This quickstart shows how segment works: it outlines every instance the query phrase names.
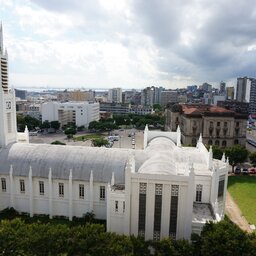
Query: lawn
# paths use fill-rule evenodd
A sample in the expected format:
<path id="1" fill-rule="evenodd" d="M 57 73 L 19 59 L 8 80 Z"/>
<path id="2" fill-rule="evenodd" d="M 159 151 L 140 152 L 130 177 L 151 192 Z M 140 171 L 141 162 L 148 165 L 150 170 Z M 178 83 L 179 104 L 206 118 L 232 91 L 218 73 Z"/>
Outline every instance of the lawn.
<path id="1" fill-rule="evenodd" d="M 228 186 L 228 190 L 235 201 L 238 205 L 242 213 L 250 224 L 255 224 L 256 226 L 256 176 L 231 176 L 229 177 Z"/>
<path id="2" fill-rule="evenodd" d="M 73 137 L 74 141 L 83 141 L 95 139 L 104 138 L 104 135 L 102 134 L 86 134 L 88 135 L 75 136 Z"/>

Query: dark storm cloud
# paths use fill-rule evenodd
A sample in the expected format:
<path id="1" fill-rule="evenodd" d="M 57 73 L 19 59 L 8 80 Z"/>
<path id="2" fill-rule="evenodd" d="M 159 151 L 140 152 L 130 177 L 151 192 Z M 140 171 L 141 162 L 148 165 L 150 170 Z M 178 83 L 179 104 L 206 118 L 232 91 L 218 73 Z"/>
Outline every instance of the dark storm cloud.
<path id="1" fill-rule="evenodd" d="M 250 45 L 256 44 L 256 6 L 254 0 L 244 1 L 240 0 L 235 2 L 230 0 L 220 1 L 153 1 L 141 1 L 134 1 L 133 7 L 137 18 L 141 23 L 142 31 L 149 35 L 158 47 L 162 48 L 161 52 L 165 57 L 169 55 L 168 52 L 172 52 L 177 57 L 168 60 L 164 59 L 163 63 L 158 63 L 159 67 L 167 71 L 168 67 L 170 73 L 175 73 L 183 71 L 182 67 L 176 67 L 180 64 L 197 71 L 191 72 L 191 75 L 197 73 L 200 80 L 200 76 L 207 77 L 211 80 L 218 79 L 226 79 L 240 75 L 250 74 L 255 76 L 255 68 L 256 64 L 255 51 L 248 52 L 247 49 Z M 181 43 L 181 36 L 183 31 L 191 33 L 193 37 L 187 46 Z M 185 61 L 176 61 L 181 58 Z"/>

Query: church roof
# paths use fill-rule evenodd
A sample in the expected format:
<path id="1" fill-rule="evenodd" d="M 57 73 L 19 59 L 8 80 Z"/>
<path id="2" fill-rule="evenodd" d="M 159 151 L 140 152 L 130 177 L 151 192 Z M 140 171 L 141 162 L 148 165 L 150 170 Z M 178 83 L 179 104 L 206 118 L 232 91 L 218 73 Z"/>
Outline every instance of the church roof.
<path id="1" fill-rule="evenodd" d="M 125 166 L 131 153 L 135 154 L 136 171 L 145 159 L 143 151 L 127 149 L 114 149 L 92 147 L 52 145 L 44 144 L 29 144 L 15 143 L 0 152 L 0 174 L 8 174 L 10 169 L 11 164 L 13 167 L 13 175 L 20 176 L 28 176 L 30 165 L 32 168 L 32 176 L 47 178 L 50 167 L 52 170 L 52 178 L 64 179 L 68 179 L 70 170 L 72 168 L 72 176 L 74 180 L 85 180 L 89 181 L 91 170 L 93 171 L 93 180 L 96 182 L 110 182 L 113 171 L 115 175 L 115 182 L 118 184 L 123 184 L 125 180 L 124 177 Z"/>

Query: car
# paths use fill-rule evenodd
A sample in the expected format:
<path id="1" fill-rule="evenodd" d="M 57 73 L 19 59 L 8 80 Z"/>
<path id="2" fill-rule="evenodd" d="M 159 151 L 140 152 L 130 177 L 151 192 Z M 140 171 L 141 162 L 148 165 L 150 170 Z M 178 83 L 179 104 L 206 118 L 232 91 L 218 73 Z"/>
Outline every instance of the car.
<path id="1" fill-rule="evenodd" d="M 256 168 L 254 167 L 252 167 L 248 169 L 249 174 L 256 174 Z"/>
<path id="2" fill-rule="evenodd" d="M 132 141 L 132 145 L 135 145 L 135 141 Z"/>
<path id="3" fill-rule="evenodd" d="M 240 174 L 241 172 L 241 168 L 238 166 L 236 166 L 234 172 L 236 174 Z"/>
<path id="4" fill-rule="evenodd" d="M 131 137 L 133 135 L 129 134 L 128 133 L 128 137 Z"/>
<path id="5" fill-rule="evenodd" d="M 248 168 L 243 168 L 242 171 L 243 176 L 244 175 L 248 175 L 249 173 Z"/>

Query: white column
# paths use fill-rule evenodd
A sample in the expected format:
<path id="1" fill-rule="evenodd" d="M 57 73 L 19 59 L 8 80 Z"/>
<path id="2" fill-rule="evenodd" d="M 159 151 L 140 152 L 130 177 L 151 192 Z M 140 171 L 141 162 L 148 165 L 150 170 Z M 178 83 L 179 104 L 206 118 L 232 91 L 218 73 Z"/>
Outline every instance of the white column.
<path id="1" fill-rule="evenodd" d="M 73 214 L 72 213 L 72 207 L 73 195 L 72 191 L 73 193 L 72 182 L 72 169 L 70 170 L 69 179 L 69 220 L 72 221 Z"/>
<path id="2" fill-rule="evenodd" d="M 30 217 L 33 217 L 33 187 L 32 172 L 32 168 L 30 165 L 29 174 L 29 199 L 30 213 Z"/>
<path id="3" fill-rule="evenodd" d="M 49 186 L 49 217 L 51 220 L 53 216 L 52 207 L 52 171 L 50 167 L 49 170 L 48 178 Z"/>
<path id="4" fill-rule="evenodd" d="M 112 187 L 115 183 L 115 176 L 113 171 L 112 174 L 111 181 L 111 185 Z"/>
<path id="5" fill-rule="evenodd" d="M 14 189 L 13 174 L 13 167 L 14 166 L 10 165 L 10 169 L 9 173 L 10 177 L 10 207 L 15 208 L 14 201 Z"/>
<path id="6" fill-rule="evenodd" d="M 145 240 L 148 240 L 153 239 L 154 223 L 154 216 L 155 198 L 155 184 L 151 183 L 147 183 L 147 187 L 146 202 L 146 211 L 145 236 Z"/>
<path id="7" fill-rule="evenodd" d="M 178 126 L 176 131 L 177 139 L 177 143 L 176 141 L 177 147 L 181 147 L 181 134 L 180 127 Z"/>
<path id="8" fill-rule="evenodd" d="M 93 211 L 93 202 L 94 198 L 93 191 L 93 172 L 91 169 L 90 178 L 90 211 Z"/>
<path id="9" fill-rule="evenodd" d="M 108 182 L 107 189 L 107 205 L 106 203 L 107 211 L 107 231 L 111 231 L 111 222 L 110 224 L 111 218 L 111 194 L 110 196 L 111 192 L 111 187 L 109 183 Z"/>
<path id="10" fill-rule="evenodd" d="M 124 226 L 124 234 L 126 235 L 130 235 L 130 225 L 131 215 L 130 217 L 131 212 L 130 208 L 131 194 L 131 166 L 129 162 L 127 166 L 126 165 L 125 176 L 125 212 L 124 217 L 125 221 Z"/>
<path id="11" fill-rule="evenodd" d="M 191 236 L 192 229 L 192 225 L 193 207 L 194 187 L 195 180 L 195 176 L 193 164 L 192 163 L 189 169 L 190 173 L 189 174 L 188 191 L 187 192 L 187 206 L 186 210 L 185 227 L 186 227 L 184 231 L 184 238 L 189 240 Z M 178 233 L 176 237 L 180 238 Z M 179 192 L 179 199 L 180 197 L 181 196 Z M 179 217 L 178 218 L 179 220 Z"/>

